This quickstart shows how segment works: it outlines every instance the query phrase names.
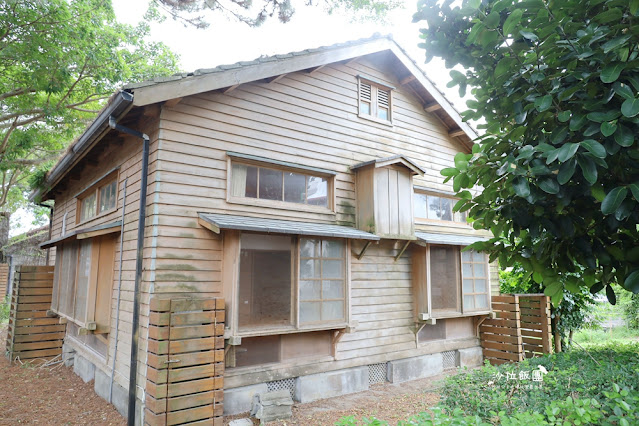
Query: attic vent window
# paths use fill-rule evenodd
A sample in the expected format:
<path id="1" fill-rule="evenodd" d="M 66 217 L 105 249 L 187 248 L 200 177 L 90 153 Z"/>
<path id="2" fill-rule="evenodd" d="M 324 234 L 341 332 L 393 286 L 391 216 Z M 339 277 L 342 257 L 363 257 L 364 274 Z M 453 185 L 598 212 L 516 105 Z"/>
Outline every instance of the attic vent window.
<path id="1" fill-rule="evenodd" d="M 392 107 L 392 87 L 387 86 L 360 76 L 359 79 L 359 117 L 369 119 L 386 123 L 390 123 L 392 115 L 391 111 Z"/>

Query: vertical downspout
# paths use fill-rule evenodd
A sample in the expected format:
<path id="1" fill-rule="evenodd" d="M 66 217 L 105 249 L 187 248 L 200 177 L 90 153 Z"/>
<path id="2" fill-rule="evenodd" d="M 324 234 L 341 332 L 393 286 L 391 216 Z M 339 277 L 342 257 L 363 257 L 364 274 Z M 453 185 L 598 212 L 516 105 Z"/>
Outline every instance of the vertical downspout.
<path id="1" fill-rule="evenodd" d="M 143 146 L 140 197 L 138 227 L 135 282 L 134 291 L 132 329 L 131 352 L 128 403 L 127 422 L 128 426 L 135 426 L 135 417 L 137 378 L 138 345 L 139 331 L 140 291 L 140 286 L 142 275 L 145 221 L 146 217 L 146 205 L 148 173 L 149 151 L 149 136 L 145 134 L 121 125 L 117 124 L 116 120 L 112 115 L 109 119 L 109 126 L 118 131 L 143 139 Z"/>
<path id="2" fill-rule="evenodd" d="M 115 374 L 119 331 L 119 319 L 120 309 L 121 289 L 123 265 L 122 266 L 123 258 L 123 250 L 124 228 L 125 213 L 126 207 L 127 186 L 128 178 L 126 178 L 123 183 L 123 200 L 121 226 L 121 234 L 119 262 L 119 271 L 117 297 L 116 312 L 115 337 L 114 355 L 113 357 L 109 391 L 109 402 L 112 403 L 112 398 L 114 379 Z"/>

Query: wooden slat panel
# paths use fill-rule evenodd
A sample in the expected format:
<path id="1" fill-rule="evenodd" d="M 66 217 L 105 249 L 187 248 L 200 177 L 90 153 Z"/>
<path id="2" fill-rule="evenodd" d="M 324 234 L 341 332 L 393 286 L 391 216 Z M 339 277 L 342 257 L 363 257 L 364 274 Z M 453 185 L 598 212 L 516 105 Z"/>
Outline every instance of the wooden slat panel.
<path id="1" fill-rule="evenodd" d="M 44 341 L 55 340 L 63 339 L 65 336 L 65 332 L 55 332 L 51 333 L 32 334 L 22 335 L 16 335 L 14 338 L 15 343 L 30 342 Z"/>
<path id="2" fill-rule="evenodd" d="M 517 354 L 500 351 L 493 350 L 487 349 L 483 349 L 483 353 L 485 357 L 494 358 L 504 359 L 514 361 L 519 361 L 523 359 L 521 354 Z"/>

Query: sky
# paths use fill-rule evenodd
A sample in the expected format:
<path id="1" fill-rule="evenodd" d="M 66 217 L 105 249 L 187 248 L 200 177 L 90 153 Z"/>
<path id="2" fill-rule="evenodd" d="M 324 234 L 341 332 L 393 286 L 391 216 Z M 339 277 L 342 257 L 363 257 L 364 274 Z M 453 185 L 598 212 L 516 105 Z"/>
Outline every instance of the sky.
<path id="1" fill-rule="evenodd" d="M 208 29 L 197 29 L 185 26 L 180 22 L 168 17 L 163 23 L 151 23 L 151 39 L 163 42 L 180 55 L 180 67 L 182 71 L 193 71 L 200 68 L 211 68 L 218 65 L 252 60 L 262 55 L 280 54 L 370 37 L 375 33 L 390 34 L 422 68 L 435 84 L 460 111 L 465 110 L 465 102 L 459 98 L 455 89 L 449 89 L 445 87 L 450 78 L 442 60 L 435 59 L 425 65 L 425 51 L 416 45 L 420 42 L 419 31 L 424 23 L 412 24 L 412 15 L 417 9 L 417 1 L 405 0 L 404 7 L 389 13 L 386 20 L 387 24 L 353 21 L 354 16 L 337 13 L 329 15 L 318 6 L 293 5 L 296 10 L 290 22 L 284 24 L 273 18 L 268 20 L 260 27 L 254 28 L 215 12 L 206 13 L 206 17 L 210 25 Z M 149 0 L 112 0 L 113 5 L 118 21 L 135 25 L 143 19 Z M 22 209 L 12 215 L 10 236 L 14 236 L 33 228 L 33 216 Z"/>

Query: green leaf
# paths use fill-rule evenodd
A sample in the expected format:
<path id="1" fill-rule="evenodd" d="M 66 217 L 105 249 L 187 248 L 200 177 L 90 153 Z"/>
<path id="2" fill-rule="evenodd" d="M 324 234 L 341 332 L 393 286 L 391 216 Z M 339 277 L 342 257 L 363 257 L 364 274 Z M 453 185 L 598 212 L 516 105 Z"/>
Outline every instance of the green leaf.
<path id="1" fill-rule="evenodd" d="M 460 152 L 455 155 L 454 159 L 455 167 L 460 171 L 466 171 L 468 166 L 468 161 L 466 155 L 466 154 Z"/>
<path id="2" fill-rule="evenodd" d="M 504 23 L 503 27 L 503 31 L 504 35 L 514 34 L 514 31 L 519 24 L 521 20 L 523 13 L 522 9 L 515 9 L 508 17 Z"/>
<path id="3" fill-rule="evenodd" d="M 616 296 L 614 290 L 611 288 L 613 287 L 609 285 L 607 286 L 606 287 L 606 295 L 608 300 L 611 305 L 616 305 Z"/>
<path id="4" fill-rule="evenodd" d="M 615 133 L 617 126 L 616 122 L 603 122 L 600 127 L 601 133 L 606 137 L 607 137 Z"/>
<path id="5" fill-rule="evenodd" d="M 453 189 L 455 192 L 459 192 L 463 188 L 468 187 L 469 183 L 469 178 L 467 174 L 465 172 L 454 177 L 453 182 Z"/>
<path id="6" fill-rule="evenodd" d="M 492 11 L 483 21 L 484 25 L 488 28 L 490 29 L 494 29 L 499 25 L 500 21 L 500 15 L 497 11 Z"/>
<path id="7" fill-rule="evenodd" d="M 606 196 L 603 201 L 601 206 L 601 210 L 604 215 L 608 215 L 616 212 L 619 207 L 626 197 L 628 192 L 627 187 L 619 186 L 610 191 Z"/>
<path id="8" fill-rule="evenodd" d="M 619 145 L 623 147 L 631 147 L 634 142 L 634 136 L 632 131 L 623 125 L 619 124 L 616 131 L 614 135 L 615 142 Z"/>
<path id="9" fill-rule="evenodd" d="M 516 63 L 518 61 L 514 58 L 510 57 L 503 57 L 498 63 L 495 69 L 495 76 L 498 77 L 505 74 L 509 72 L 512 65 Z"/>
<path id="10" fill-rule="evenodd" d="M 563 163 L 564 162 L 570 159 L 574 156 L 577 151 L 579 147 L 579 143 L 566 143 L 560 148 L 557 157 L 559 161 Z"/>
<path id="11" fill-rule="evenodd" d="M 600 78 L 602 82 L 607 83 L 612 83 L 616 81 L 619 77 L 624 68 L 625 68 L 626 64 L 622 62 L 614 62 L 605 66 L 601 72 Z"/>
<path id="12" fill-rule="evenodd" d="M 475 10 L 479 8 L 481 4 L 481 0 L 468 0 L 467 6 L 472 9 Z"/>
<path id="13" fill-rule="evenodd" d="M 557 176 L 557 180 L 560 185 L 564 185 L 570 181 L 575 172 L 577 163 L 575 159 L 571 159 L 571 160 L 564 163 L 560 166 L 559 171 Z"/>
<path id="14" fill-rule="evenodd" d="M 631 37 L 630 35 L 624 35 L 626 36 L 617 37 L 605 43 L 601 46 L 603 49 L 604 53 L 607 53 L 612 50 L 615 49 L 620 46 L 627 42 Z"/>
<path id="15" fill-rule="evenodd" d="M 639 0 L 631 0 L 630 2 L 629 9 L 630 13 L 635 16 L 638 16 L 639 12 Z"/>
<path id="16" fill-rule="evenodd" d="M 552 96 L 550 95 L 544 95 L 546 96 L 536 98 L 534 102 L 534 105 L 536 109 L 540 112 L 542 112 L 548 110 L 552 104 Z"/>
<path id="17" fill-rule="evenodd" d="M 591 294 L 595 294 L 602 290 L 604 288 L 604 284 L 601 282 L 597 282 L 591 286 L 590 291 Z"/>
<path id="18" fill-rule="evenodd" d="M 618 81 L 613 84 L 613 88 L 616 94 L 620 96 L 625 99 L 630 99 L 634 98 L 634 94 L 631 88 L 627 85 Z"/>
<path id="19" fill-rule="evenodd" d="M 559 183 L 558 185 L 557 181 L 552 178 L 547 178 L 540 180 L 538 184 L 539 188 L 543 190 L 545 192 L 551 194 L 556 194 L 559 192 L 560 188 Z"/>
<path id="20" fill-rule="evenodd" d="M 520 30 L 519 33 L 525 38 L 534 42 L 538 40 L 538 38 L 533 32 L 522 30 Z"/>
<path id="21" fill-rule="evenodd" d="M 518 196 L 524 198 L 528 197 L 530 194 L 530 188 L 527 179 L 521 176 L 517 176 L 512 182 L 513 189 Z"/>
<path id="22" fill-rule="evenodd" d="M 443 176 L 449 177 L 451 176 L 455 176 L 459 174 L 459 170 L 456 168 L 445 168 L 441 170 L 440 174 Z"/>
<path id="23" fill-rule="evenodd" d="M 638 269 L 629 274 L 626 278 L 624 282 L 624 288 L 636 294 L 639 293 L 639 269 Z"/>
<path id="24" fill-rule="evenodd" d="M 584 177 L 591 185 L 597 182 L 597 169 L 595 163 L 590 159 L 581 155 L 577 157 L 578 163 L 582 171 Z"/>
<path id="25" fill-rule="evenodd" d="M 567 122 L 571 117 L 571 111 L 569 110 L 565 111 L 563 111 L 558 114 L 558 120 L 563 123 L 563 122 Z"/>
<path id="26" fill-rule="evenodd" d="M 583 147 L 595 156 L 599 158 L 606 158 L 607 154 L 606 150 L 603 145 L 596 141 L 592 139 L 581 141 L 580 145 Z"/>
<path id="27" fill-rule="evenodd" d="M 630 99 L 626 99 L 623 103 L 621 107 L 621 113 L 626 117 L 630 118 L 636 116 L 639 112 L 639 99 L 635 98 Z"/>
<path id="28" fill-rule="evenodd" d="M 591 194 L 598 202 L 602 202 L 604 199 L 606 195 L 602 185 L 591 186 Z"/>
<path id="29" fill-rule="evenodd" d="M 611 110 L 603 112 L 598 111 L 587 114 L 587 119 L 594 122 L 599 123 L 610 121 L 616 119 L 620 115 L 619 111 L 615 110 Z"/>
<path id="30" fill-rule="evenodd" d="M 537 272 L 533 272 L 533 276 L 532 274 L 533 279 L 536 283 L 541 284 L 543 281 L 543 277 L 541 273 Z"/>

